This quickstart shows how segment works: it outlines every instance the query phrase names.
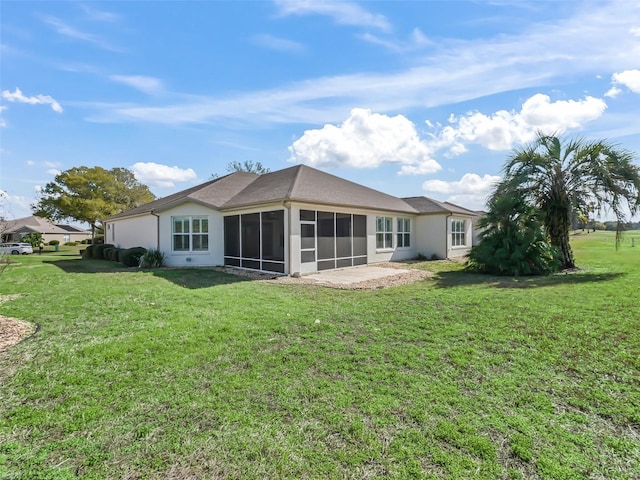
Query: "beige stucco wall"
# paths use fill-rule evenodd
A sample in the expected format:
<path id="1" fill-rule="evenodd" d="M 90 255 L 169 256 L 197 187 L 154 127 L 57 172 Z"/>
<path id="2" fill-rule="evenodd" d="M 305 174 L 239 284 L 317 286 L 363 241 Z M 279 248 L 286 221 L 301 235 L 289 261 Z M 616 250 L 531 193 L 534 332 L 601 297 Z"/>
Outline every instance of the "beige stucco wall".
<path id="1" fill-rule="evenodd" d="M 191 203 L 185 203 L 174 208 L 159 213 L 160 237 L 160 250 L 164 252 L 167 266 L 215 266 L 224 264 L 223 256 L 224 248 L 223 217 L 221 213 L 199 204 Z M 187 216 L 207 216 L 209 226 L 209 250 L 205 252 L 174 252 L 172 245 L 172 217 L 185 217 Z"/>
<path id="2" fill-rule="evenodd" d="M 139 246 L 146 248 L 156 248 L 156 218 L 149 214 L 117 220 L 110 222 L 105 222 L 105 233 L 104 242 L 120 248 L 129 248 Z"/>
<path id="3" fill-rule="evenodd" d="M 446 215 L 422 215 L 417 217 L 416 224 L 416 252 L 430 259 L 434 255 L 441 259 L 447 258 L 447 233 L 449 229 L 447 225 L 449 220 Z"/>

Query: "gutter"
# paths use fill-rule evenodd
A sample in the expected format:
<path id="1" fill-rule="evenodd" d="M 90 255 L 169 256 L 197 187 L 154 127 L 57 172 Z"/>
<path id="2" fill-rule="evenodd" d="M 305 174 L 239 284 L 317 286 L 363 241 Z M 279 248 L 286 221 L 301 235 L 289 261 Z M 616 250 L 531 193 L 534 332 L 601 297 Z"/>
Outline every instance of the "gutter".
<path id="1" fill-rule="evenodd" d="M 155 216 L 157 220 L 156 223 L 156 250 L 160 251 L 160 229 L 159 231 L 160 223 L 160 216 L 156 214 L 154 209 L 153 208 L 150 212 L 151 215 Z"/>

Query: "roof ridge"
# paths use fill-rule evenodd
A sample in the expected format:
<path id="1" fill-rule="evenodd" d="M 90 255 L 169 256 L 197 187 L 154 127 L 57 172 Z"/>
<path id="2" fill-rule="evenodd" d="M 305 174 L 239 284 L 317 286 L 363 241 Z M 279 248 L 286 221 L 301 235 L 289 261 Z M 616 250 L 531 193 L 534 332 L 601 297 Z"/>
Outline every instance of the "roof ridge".
<path id="1" fill-rule="evenodd" d="M 305 165 L 303 164 L 299 164 L 292 167 L 290 168 L 295 168 L 297 169 L 294 177 L 292 182 L 290 183 L 289 188 L 286 194 L 285 193 L 285 198 L 290 199 L 292 196 L 293 192 L 300 177 L 302 169 Z"/>

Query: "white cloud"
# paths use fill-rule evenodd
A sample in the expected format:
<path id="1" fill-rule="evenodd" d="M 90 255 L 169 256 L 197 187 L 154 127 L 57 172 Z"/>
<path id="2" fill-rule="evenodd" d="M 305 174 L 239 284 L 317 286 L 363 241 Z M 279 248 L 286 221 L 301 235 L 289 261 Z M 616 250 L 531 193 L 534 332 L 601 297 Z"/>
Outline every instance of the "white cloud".
<path id="1" fill-rule="evenodd" d="M 631 91 L 636 94 L 640 94 L 640 70 L 635 69 L 633 70 L 628 70 L 613 74 L 612 78 L 613 88 L 616 88 L 617 85 L 622 85 L 626 87 Z"/>
<path id="2" fill-rule="evenodd" d="M 368 33 L 358 35 L 359 38 L 370 43 L 382 46 L 383 47 L 394 52 L 403 53 L 414 51 L 434 44 L 433 42 L 426 37 L 420 29 L 415 28 L 412 32 L 408 40 L 404 41 L 400 41 L 395 39 L 386 39 L 379 36 Z"/>
<path id="3" fill-rule="evenodd" d="M 637 63 L 638 53 L 637 37 L 630 36 L 629 30 L 637 25 L 640 8 L 639 2 L 612 2 L 595 5 L 588 9 L 577 9 L 575 16 L 558 18 L 555 22 L 534 23 L 517 34 L 470 40 L 458 39 L 440 41 L 428 54 L 405 59 L 409 67 L 391 72 L 368 72 L 312 78 L 281 85 L 276 88 L 231 94 L 176 97 L 172 103 L 151 105 L 96 102 L 97 111 L 89 116 L 90 120 L 100 122 L 146 122 L 167 124 L 204 123 L 220 124 L 222 120 L 238 120 L 250 123 L 285 123 L 324 124 L 341 122 L 354 105 L 365 105 L 373 111 L 382 113 L 404 111 L 414 108 L 428 108 L 471 100 L 508 91 L 541 88 L 565 79 L 569 71 L 572 78 L 595 75 L 604 71 L 615 72 Z M 319 1 L 279 3 L 284 14 L 312 14 Z"/>
<path id="4" fill-rule="evenodd" d="M 52 169 L 56 169 L 62 165 L 60 162 L 58 162 L 44 161 L 43 164 L 44 166 L 49 168 Z"/>
<path id="5" fill-rule="evenodd" d="M 440 197 L 446 197 L 446 201 L 458 204 L 466 208 L 474 210 L 480 210 L 485 208 L 487 198 L 491 193 L 496 185 L 501 179 L 501 177 L 486 174 L 481 177 L 477 174 L 473 173 L 466 173 L 457 181 L 428 180 L 423 183 L 423 190 L 428 194 L 435 194 Z"/>
<path id="6" fill-rule="evenodd" d="M 329 124 L 320 129 L 305 131 L 304 135 L 293 143 L 289 148 L 291 154 L 290 161 L 307 164 L 316 167 L 337 167 L 374 168 L 384 164 L 397 164 L 418 170 L 422 173 L 433 173 L 441 169 L 440 165 L 431 157 L 431 151 L 428 145 L 421 141 L 412 122 L 400 114 L 394 117 L 373 113 L 365 109 L 356 108 L 351 111 L 351 116 L 338 126 Z"/>
<path id="7" fill-rule="evenodd" d="M 614 98 L 616 97 L 623 92 L 622 91 L 619 87 L 613 86 L 603 95 L 606 97 Z"/>
<path id="8" fill-rule="evenodd" d="M 108 42 L 96 35 L 81 31 L 67 24 L 58 18 L 51 16 L 46 16 L 41 16 L 43 21 L 54 29 L 58 34 L 77 40 L 81 40 L 95 45 L 103 49 L 110 51 L 118 52 L 119 50 Z"/>
<path id="9" fill-rule="evenodd" d="M 60 175 L 61 171 L 57 169 L 52 168 L 45 171 L 49 174 L 55 176 Z"/>
<path id="10" fill-rule="evenodd" d="M 264 48 L 280 51 L 294 53 L 301 53 L 306 50 L 304 45 L 300 43 L 287 39 L 267 34 L 259 34 L 252 37 L 253 42 L 257 45 Z"/>
<path id="11" fill-rule="evenodd" d="M 0 116 L 0 128 L 6 127 L 7 125 L 6 121 Z M 7 109 L 8 107 L 1 105 L 0 106 L 0 115 L 1 115 L 3 111 Z"/>
<path id="12" fill-rule="evenodd" d="M 198 178 L 195 172 L 192 168 L 184 169 L 177 166 L 170 166 L 159 164 L 152 162 L 138 162 L 130 167 L 138 181 L 149 186 L 164 187 L 174 187 L 176 183 L 191 181 Z"/>
<path id="13" fill-rule="evenodd" d="M 41 94 L 34 96 L 28 97 L 23 95 L 22 91 L 16 87 L 15 91 L 11 92 L 7 90 L 2 91 L 1 97 L 11 102 L 25 103 L 30 104 L 49 104 L 54 111 L 58 113 L 62 113 L 63 109 L 59 103 L 54 99 L 50 96 L 46 96 Z"/>
<path id="14" fill-rule="evenodd" d="M 163 84 L 161 80 L 153 77 L 138 75 L 111 75 L 109 78 L 113 81 L 129 86 L 148 94 L 157 94 L 162 92 L 163 88 Z"/>
<path id="15" fill-rule="evenodd" d="M 102 10 L 98 10 L 85 4 L 80 4 L 78 5 L 83 11 L 87 19 L 95 21 L 108 22 L 114 22 L 119 20 L 121 18 L 116 14 L 110 12 Z"/>
<path id="16" fill-rule="evenodd" d="M 478 144 L 487 149 L 497 151 L 510 150 L 514 145 L 528 142 L 534 138 L 537 131 L 549 134 L 562 134 L 568 130 L 581 128 L 584 124 L 599 118 L 604 112 L 607 106 L 603 100 L 588 96 L 581 100 L 559 100 L 552 103 L 549 96 L 537 93 L 525 101 L 519 112 L 502 110 L 489 115 L 478 112 L 474 112 L 458 117 L 453 116 L 448 120 L 451 124 L 441 129 L 440 133 L 433 135 L 432 146 L 437 149 L 446 148 L 450 154 L 457 155 L 466 151 L 466 144 Z"/>
<path id="17" fill-rule="evenodd" d="M 370 13 L 354 2 L 346 1 L 292 0 L 276 0 L 275 3 L 279 10 L 279 14 L 283 16 L 296 15 L 300 16 L 305 15 L 323 15 L 331 17 L 336 23 L 344 25 L 361 26 L 371 27 L 383 30 L 390 30 L 390 25 L 386 18 L 382 15 Z"/>

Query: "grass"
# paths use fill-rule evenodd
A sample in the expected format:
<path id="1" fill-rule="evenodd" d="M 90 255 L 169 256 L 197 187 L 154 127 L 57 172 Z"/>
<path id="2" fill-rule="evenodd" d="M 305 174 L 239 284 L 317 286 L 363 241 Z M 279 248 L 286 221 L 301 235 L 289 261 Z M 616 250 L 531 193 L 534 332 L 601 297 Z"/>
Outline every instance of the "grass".
<path id="1" fill-rule="evenodd" d="M 464 273 L 459 263 L 426 261 L 415 266 L 435 272 L 432 278 L 410 285 L 374 291 L 344 291 L 306 285 L 278 285 L 246 280 L 203 269 L 139 271 L 108 262 L 79 259 L 68 251 L 19 258 L 21 264 L 8 266 L 0 279 L 0 295 L 21 294 L 19 298 L 0 305 L 1 314 L 40 323 L 38 335 L 0 354 L 0 479 L 331 478 L 571 479 L 640 478 L 640 232 L 616 251 L 609 231 L 571 237 L 580 272 L 540 278 L 502 278 Z"/>

